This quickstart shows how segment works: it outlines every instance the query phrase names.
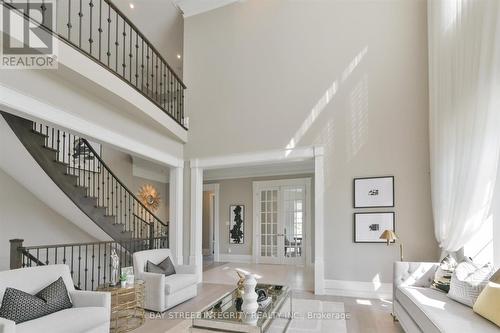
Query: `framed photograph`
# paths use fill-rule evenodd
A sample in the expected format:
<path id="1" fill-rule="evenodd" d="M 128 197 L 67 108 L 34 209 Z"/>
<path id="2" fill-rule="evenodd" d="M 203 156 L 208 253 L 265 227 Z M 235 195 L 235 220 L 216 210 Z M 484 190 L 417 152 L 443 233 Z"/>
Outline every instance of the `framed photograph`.
<path id="1" fill-rule="evenodd" d="M 230 244 L 244 244 L 244 229 L 245 209 L 245 205 L 230 205 L 230 212 L 229 241 Z"/>
<path id="2" fill-rule="evenodd" d="M 121 270 L 121 274 L 122 274 L 126 275 L 127 279 L 127 284 L 133 284 L 134 282 L 134 273 L 133 266 L 130 266 L 126 267 L 122 267 Z"/>
<path id="3" fill-rule="evenodd" d="M 394 207 L 394 176 L 387 176 L 385 177 L 357 178 L 354 179 L 353 191 L 354 203 L 354 208 L 375 208 Z"/>
<path id="4" fill-rule="evenodd" d="M 386 241 L 379 238 L 385 230 L 390 230 L 395 231 L 395 212 L 371 212 L 367 213 L 354 213 L 354 243 L 385 243 Z"/>

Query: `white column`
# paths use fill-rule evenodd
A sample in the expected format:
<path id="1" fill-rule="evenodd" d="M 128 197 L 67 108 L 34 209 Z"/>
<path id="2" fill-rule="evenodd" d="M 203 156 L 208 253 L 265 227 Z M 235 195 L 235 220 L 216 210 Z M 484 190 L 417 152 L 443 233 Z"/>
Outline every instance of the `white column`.
<path id="1" fill-rule="evenodd" d="M 203 198 L 203 169 L 196 166 L 196 162 L 192 162 L 191 165 L 191 227 L 190 250 L 190 259 L 189 261 L 190 265 L 196 265 L 198 282 L 202 282 L 202 268 L 203 264 L 202 245 L 202 212 L 203 208 L 202 204 Z"/>
<path id="2" fill-rule="evenodd" d="M 325 187 L 324 182 L 324 151 L 323 147 L 315 147 L 314 150 L 315 176 L 315 222 L 315 250 L 314 273 L 314 286 L 315 294 L 320 295 L 324 294 L 324 218 L 324 191 Z"/>
<path id="3" fill-rule="evenodd" d="M 169 243 L 174 257 L 177 264 L 182 265 L 183 263 L 183 167 L 171 167 L 170 170 L 169 195 Z"/>

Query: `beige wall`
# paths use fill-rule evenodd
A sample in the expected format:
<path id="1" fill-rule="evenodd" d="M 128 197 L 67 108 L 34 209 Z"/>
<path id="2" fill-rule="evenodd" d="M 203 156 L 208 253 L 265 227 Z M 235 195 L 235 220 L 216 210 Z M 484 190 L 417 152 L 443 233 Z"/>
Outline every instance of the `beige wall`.
<path id="1" fill-rule="evenodd" d="M 431 210 L 429 168 L 426 2 L 422 0 L 326 1 L 269 1 L 248 0 L 185 19 L 184 31 L 186 98 L 186 112 L 190 119 L 190 137 L 186 149 L 186 158 L 202 157 L 285 148 L 291 146 L 323 145 L 325 149 L 325 275 L 327 279 L 369 281 L 378 278 L 384 283 L 392 280 L 392 263 L 397 257 L 397 248 L 378 244 L 353 244 L 352 178 L 363 176 L 395 175 L 396 208 L 376 211 L 396 211 L 396 230 L 405 245 L 407 260 L 436 260 L 438 250 L 434 237 Z M 227 202 L 220 210 L 225 215 Z"/>
<path id="2" fill-rule="evenodd" d="M 138 28 L 161 54 L 178 75 L 182 76 L 183 58 L 177 59 L 177 53 L 182 55 L 183 47 L 183 18 L 179 10 L 175 7 L 171 1 L 159 0 L 151 0 L 129 1 L 120 0 L 114 2 L 119 8 Z M 134 4 L 133 10 L 129 6 L 130 2 Z"/>
<path id="3" fill-rule="evenodd" d="M 24 244 L 28 246 L 88 242 L 96 241 L 95 239 L 70 222 L 47 206 L 21 185 L 0 169 L 0 271 L 9 269 L 10 247 L 9 240 L 17 238 L 24 239 Z"/>
<path id="4" fill-rule="evenodd" d="M 301 178 L 311 178 L 312 183 L 314 182 L 313 175 L 306 174 L 300 175 L 275 176 L 263 177 L 256 177 L 244 178 L 207 181 L 207 183 L 213 184 L 214 183 L 220 184 L 219 193 L 219 254 L 252 255 L 253 241 L 253 182 L 271 180 Z M 240 204 L 245 206 L 244 233 L 244 244 L 229 244 L 229 237 L 230 213 L 230 206 L 234 204 Z M 314 206 L 314 194 L 311 197 L 311 205 Z M 311 214 L 311 220 L 314 221 L 314 214 Z M 314 186 L 312 185 L 311 191 L 314 192 Z"/>
<path id="5" fill-rule="evenodd" d="M 160 195 L 161 201 L 158 211 L 155 214 L 158 218 L 165 222 L 169 222 L 169 188 L 168 184 L 135 176 L 133 175 L 132 166 L 132 160 L 131 156 L 108 146 L 103 146 L 102 153 L 102 157 L 115 175 L 136 195 L 139 191 L 140 187 L 144 185 L 149 184 L 155 187 Z"/>

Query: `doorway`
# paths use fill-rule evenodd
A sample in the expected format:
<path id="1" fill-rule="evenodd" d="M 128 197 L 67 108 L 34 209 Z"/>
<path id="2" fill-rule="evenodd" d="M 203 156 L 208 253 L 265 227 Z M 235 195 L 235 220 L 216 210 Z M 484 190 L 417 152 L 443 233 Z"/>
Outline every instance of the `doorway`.
<path id="1" fill-rule="evenodd" d="M 311 178 L 305 178 L 294 179 L 253 182 L 254 210 L 254 256 L 257 263 L 303 265 L 310 264 L 311 241 L 310 243 L 311 225 L 310 211 L 311 207 Z"/>
<path id="2" fill-rule="evenodd" d="M 218 238 L 219 228 L 219 184 L 205 184 L 203 187 L 203 207 L 202 240 L 203 262 L 203 267 L 208 267 L 214 263 L 219 261 L 219 243 Z"/>

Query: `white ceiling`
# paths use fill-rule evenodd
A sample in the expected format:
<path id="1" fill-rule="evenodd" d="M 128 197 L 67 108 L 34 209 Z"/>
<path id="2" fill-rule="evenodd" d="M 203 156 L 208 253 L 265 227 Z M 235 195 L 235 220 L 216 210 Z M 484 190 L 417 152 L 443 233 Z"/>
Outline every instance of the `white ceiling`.
<path id="1" fill-rule="evenodd" d="M 172 0 L 175 5 L 183 12 L 183 16 L 187 17 L 203 13 L 232 3 L 242 1 L 240 0 Z"/>

